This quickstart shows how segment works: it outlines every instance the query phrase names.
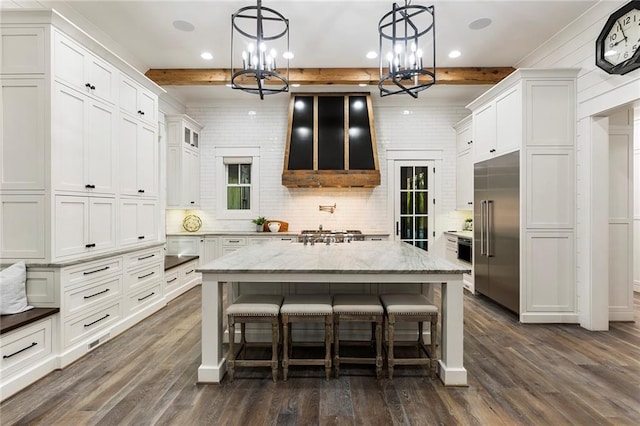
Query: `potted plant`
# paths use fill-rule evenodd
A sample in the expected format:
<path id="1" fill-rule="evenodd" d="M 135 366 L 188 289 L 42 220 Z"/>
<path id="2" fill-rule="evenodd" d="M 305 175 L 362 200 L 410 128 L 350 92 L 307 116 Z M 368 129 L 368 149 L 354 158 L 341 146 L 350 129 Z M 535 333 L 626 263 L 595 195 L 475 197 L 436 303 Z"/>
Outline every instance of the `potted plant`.
<path id="1" fill-rule="evenodd" d="M 259 217 L 257 218 L 252 220 L 253 223 L 256 224 L 256 230 L 257 232 L 261 232 L 263 231 L 264 223 L 266 222 L 266 218 L 264 217 Z"/>

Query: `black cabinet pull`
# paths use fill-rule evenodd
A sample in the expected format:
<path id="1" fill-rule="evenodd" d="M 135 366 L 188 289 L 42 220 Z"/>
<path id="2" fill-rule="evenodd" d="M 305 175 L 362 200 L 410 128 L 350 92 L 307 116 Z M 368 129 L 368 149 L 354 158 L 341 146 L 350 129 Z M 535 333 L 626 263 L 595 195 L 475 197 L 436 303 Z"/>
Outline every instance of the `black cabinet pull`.
<path id="1" fill-rule="evenodd" d="M 96 244 L 94 243 L 90 243 L 92 244 L 86 244 L 85 247 L 88 248 L 92 248 L 96 246 Z"/>
<path id="2" fill-rule="evenodd" d="M 195 204 L 195 201 L 190 201 L 190 204 Z"/>
<path id="3" fill-rule="evenodd" d="M 99 295 L 102 294 L 109 292 L 110 290 L 108 287 L 107 289 L 94 294 L 88 296 L 84 296 L 84 299 L 89 299 Z"/>
<path id="4" fill-rule="evenodd" d="M 472 139 L 471 141 L 468 141 L 467 144 L 469 145 L 473 143 Z"/>
<path id="5" fill-rule="evenodd" d="M 106 314 L 105 316 L 100 318 L 95 321 L 92 322 L 88 324 L 84 324 L 84 328 L 89 327 L 111 316 L 109 315 L 111 314 Z"/>
<path id="6" fill-rule="evenodd" d="M 229 243 L 238 243 L 241 241 L 237 240 L 229 240 Z"/>
<path id="7" fill-rule="evenodd" d="M 382 238 L 371 238 L 371 241 L 382 241 Z"/>
<path id="8" fill-rule="evenodd" d="M 91 184 L 87 184 L 86 183 L 85 188 L 94 189 L 95 187 L 95 185 Z"/>
<path id="9" fill-rule="evenodd" d="M 196 270 L 193 269 L 189 271 L 184 274 L 187 275 L 194 272 Z"/>
<path id="10" fill-rule="evenodd" d="M 88 272 L 84 272 L 83 274 L 85 275 L 89 275 L 95 273 L 107 270 L 111 267 L 107 266 L 106 267 L 92 271 Z"/>
<path id="11" fill-rule="evenodd" d="M 472 205 L 474 203 L 470 201 L 471 202 L 467 202 L 468 205 Z"/>
<path id="12" fill-rule="evenodd" d="M 156 272 L 151 272 L 147 274 L 142 276 L 139 276 L 138 279 L 142 279 L 150 276 L 154 274 Z"/>
<path id="13" fill-rule="evenodd" d="M 179 278 L 176 277 L 172 279 L 167 281 L 167 283 L 170 283 L 175 281 Z"/>
<path id="14" fill-rule="evenodd" d="M 139 241 L 140 240 L 145 238 L 145 236 L 138 236 Z"/>
<path id="15" fill-rule="evenodd" d="M 492 149 L 488 152 L 492 153 L 496 151 L 495 149 Z"/>
<path id="16" fill-rule="evenodd" d="M 138 110 L 137 113 L 140 115 L 145 115 L 145 114 L 142 110 Z"/>
<path id="17" fill-rule="evenodd" d="M 193 147 L 195 147 L 195 144 L 189 144 Z"/>
<path id="18" fill-rule="evenodd" d="M 92 87 L 90 83 L 86 83 L 85 86 L 87 88 L 91 89 L 91 87 Z"/>
<path id="19" fill-rule="evenodd" d="M 37 342 L 32 342 L 32 344 L 11 354 L 7 355 L 3 355 L 3 359 L 7 359 L 25 351 L 29 349 L 30 349 L 38 344 Z"/>
<path id="20" fill-rule="evenodd" d="M 156 293 L 154 292 L 153 292 L 148 295 L 141 298 L 138 298 L 138 301 L 141 301 L 146 299 L 154 295 Z"/>
<path id="21" fill-rule="evenodd" d="M 145 190 L 144 189 L 140 189 L 139 188 L 138 193 L 145 193 Z"/>
<path id="22" fill-rule="evenodd" d="M 141 257 L 139 257 L 138 260 L 139 261 L 146 259 L 151 258 L 155 256 L 155 254 L 152 254 L 147 256 Z"/>

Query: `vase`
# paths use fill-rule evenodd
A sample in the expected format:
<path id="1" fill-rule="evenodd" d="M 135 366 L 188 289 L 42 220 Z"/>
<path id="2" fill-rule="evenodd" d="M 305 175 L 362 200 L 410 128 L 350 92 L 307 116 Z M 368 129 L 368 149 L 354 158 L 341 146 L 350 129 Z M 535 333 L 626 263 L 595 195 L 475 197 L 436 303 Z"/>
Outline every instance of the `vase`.
<path id="1" fill-rule="evenodd" d="M 259 232 L 263 232 L 263 226 L 265 225 L 261 224 L 256 224 L 256 231 Z"/>

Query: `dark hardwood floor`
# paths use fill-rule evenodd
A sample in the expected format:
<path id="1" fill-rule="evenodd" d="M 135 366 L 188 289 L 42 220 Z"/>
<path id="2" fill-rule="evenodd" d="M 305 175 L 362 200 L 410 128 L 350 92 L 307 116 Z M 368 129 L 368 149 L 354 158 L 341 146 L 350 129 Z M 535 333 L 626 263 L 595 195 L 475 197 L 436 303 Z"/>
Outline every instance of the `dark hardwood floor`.
<path id="1" fill-rule="evenodd" d="M 522 325 L 515 317 L 481 297 L 465 295 L 465 363 L 469 377 L 469 387 L 445 388 L 439 381 L 430 379 L 421 367 L 398 367 L 393 380 L 376 380 L 373 368 L 342 366 L 340 379 L 323 380 L 322 367 L 293 367 L 288 382 L 271 382 L 270 369 L 239 369 L 233 384 L 226 380 L 220 385 L 196 384 L 200 353 L 200 290 L 198 286 L 174 301 L 153 316 L 96 349 L 64 370 L 54 372 L 0 405 L 0 424 L 90 425 L 206 425 L 321 425 L 340 424 L 378 425 L 404 424 L 419 425 L 443 424 L 502 425 L 563 425 L 638 424 L 640 417 L 640 295 L 635 295 L 636 323 L 613 323 L 609 332 L 589 332 L 575 325 Z"/>

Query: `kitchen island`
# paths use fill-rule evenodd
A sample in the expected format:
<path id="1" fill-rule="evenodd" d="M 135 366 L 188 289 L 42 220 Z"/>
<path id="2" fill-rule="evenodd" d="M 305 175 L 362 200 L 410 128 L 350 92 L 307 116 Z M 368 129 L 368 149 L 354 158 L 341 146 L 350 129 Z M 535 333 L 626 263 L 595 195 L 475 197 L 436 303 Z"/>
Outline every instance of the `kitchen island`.
<path id="1" fill-rule="evenodd" d="M 202 273 L 202 360 L 198 372 L 198 381 L 205 383 L 220 383 L 226 370 L 223 349 L 223 313 L 222 295 L 223 284 L 249 282 L 255 285 L 281 283 L 297 283 L 295 288 L 313 292 L 314 288 L 330 283 L 358 284 L 369 283 L 379 283 L 384 286 L 386 292 L 391 292 L 394 285 L 413 284 L 441 284 L 441 317 L 442 326 L 439 367 L 439 376 L 445 385 L 459 386 L 467 384 L 467 375 L 463 363 L 463 291 L 462 274 L 470 271 L 405 243 L 388 241 L 378 242 L 366 241 L 328 245 L 319 243 L 312 245 L 277 241 L 243 248 L 204 265 L 197 270 Z"/>

